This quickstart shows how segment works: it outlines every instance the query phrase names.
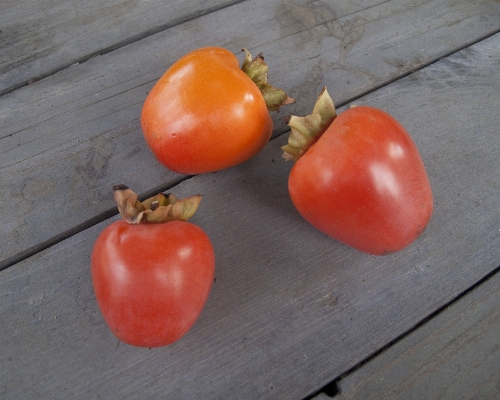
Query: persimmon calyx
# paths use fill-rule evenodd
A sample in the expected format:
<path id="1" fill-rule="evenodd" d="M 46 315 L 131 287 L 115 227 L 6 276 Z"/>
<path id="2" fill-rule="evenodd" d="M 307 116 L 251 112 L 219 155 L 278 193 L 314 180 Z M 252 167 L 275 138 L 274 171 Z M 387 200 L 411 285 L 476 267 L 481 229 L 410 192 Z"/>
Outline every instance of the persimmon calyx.
<path id="1" fill-rule="evenodd" d="M 264 60 L 263 53 L 258 54 L 253 60 L 251 54 L 246 48 L 241 51 L 245 51 L 246 55 L 241 68 L 244 73 L 257 85 L 263 96 L 267 107 L 269 111 L 277 111 L 282 105 L 295 103 L 295 100 L 287 95 L 282 89 L 275 88 L 267 82 L 268 78 L 268 67 Z"/>
<path id="2" fill-rule="evenodd" d="M 296 161 L 303 155 L 312 144 L 318 140 L 337 116 L 334 104 L 326 88 L 324 86 L 317 99 L 313 109 L 312 114 L 304 117 L 292 116 L 286 118 L 285 122 L 292 129 L 288 140 L 288 144 L 280 148 L 284 151 L 283 158 L 288 161 L 292 160 Z"/>
<path id="3" fill-rule="evenodd" d="M 130 224 L 149 223 L 162 223 L 174 220 L 186 221 L 195 213 L 203 196 L 197 195 L 179 200 L 172 194 L 165 194 L 161 193 L 157 195 L 140 202 L 136 193 L 124 185 L 113 186 L 113 195 L 119 211 L 123 219 Z"/>

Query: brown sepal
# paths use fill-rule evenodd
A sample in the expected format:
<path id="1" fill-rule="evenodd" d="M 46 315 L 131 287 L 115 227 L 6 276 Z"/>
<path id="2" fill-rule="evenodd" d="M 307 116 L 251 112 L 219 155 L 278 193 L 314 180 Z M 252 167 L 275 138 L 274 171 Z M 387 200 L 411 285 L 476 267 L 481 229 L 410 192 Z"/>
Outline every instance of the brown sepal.
<path id="1" fill-rule="evenodd" d="M 264 60 L 264 57 L 262 53 L 258 54 L 253 60 L 251 54 L 246 48 L 241 51 L 245 51 L 246 55 L 241 68 L 244 73 L 257 85 L 263 96 L 267 107 L 269 111 L 277 111 L 282 105 L 295 103 L 295 100 L 287 95 L 282 89 L 275 88 L 267 82 L 268 78 L 268 67 Z"/>
<path id="2" fill-rule="evenodd" d="M 314 106 L 312 114 L 303 117 L 291 116 L 285 118 L 285 123 L 292 129 L 288 140 L 288 144 L 282 147 L 284 160 L 298 160 L 307 150 L 312 144 L 316 142 L 319 138 L 326 130 L 336 117 L 336 111 L 333 101 L 324 86 L 318 97 Z"/>
<path id="3" fill-rule="evenodd" d="M 162 223 L 174 220 L 186 221 L 194 214 L 201 200 L 202 196 L 198 195 L 179 200 L 172 194 L 165 194 L 161 193 L 157 195 L 140 202 L 136 193 L 124 185 L 118 185 L 113 187 L 114 198 L 123 219 L 130 224 L 149 223 Z"/>

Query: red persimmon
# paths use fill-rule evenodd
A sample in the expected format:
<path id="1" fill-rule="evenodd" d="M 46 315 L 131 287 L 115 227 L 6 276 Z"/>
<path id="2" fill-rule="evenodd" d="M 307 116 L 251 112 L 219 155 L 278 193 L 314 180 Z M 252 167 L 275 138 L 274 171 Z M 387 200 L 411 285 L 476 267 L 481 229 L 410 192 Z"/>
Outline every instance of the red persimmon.
<path id="1" fill-rule="evenodd" d="M 284 150 L 287 157 L 297 159 L 290 173 L 288 184 L 290 197 L 295 207 L 306 220 L 319 230 L 339 241 L 365 252 L 376 255 L 388 254 L 402 249 L 414 241 L 424 230 L 430 219 L 433 209 L 432 191 L 425 168 L 418 150 L 410 136 L 399 122 L 384 111 L 371 107 L 359 106 L 348 109 L 336 117 L 333 103 L 325 90 L 317 102 L 312 116 L 302 118 L 293 116 L 289 123 L 292 127 L 292 136 L 304 138 L 302 146 L 294 144 L 293 137 Z M 316 137 L 311 131 L 320 131 Z M 300 130 L 307 133 L 301 135 Z"/>
<path id="2" fill-rule="evenodd" d="M 115 221 L 100 234 L 94 246 L 91 259 L 92 280 L 98 305 L 107 324 L 111 330 L 120 340 L 131 345 L 145 347 L 156 347 L 171 344 L 183 336 L 192 326 L 199 316 L 208 297 L 214 277 L 215 259 L 212 245 L 206 233 L 198 226 L 177 218 L 184 219 L 189 216 L 178 212 L 182 207 L 182 201 L 172 200 L 172 196 L 164 197 L 169 203 L 177 203 L 178 209 L 173 212 L 171 204 L 169 222 L 160 223 L 170 211 L 165 209 L 170 205 L 160 206 L 154 214 L 147 203 L 141 210 L 136 194 L 121 185 L 118 196 L 122 196 L 121 206 L 122 215 L 128 213 L 125 220 Z M 131 217 L 130 208 L 136 213 Z M 131 207 L 125 211 L 127 202 Z M 196 204 L 200 199 L 192 198 Z M 140 209 L 134 208 L 136 203 Z M 162 195 L 156 197 L 161 199 Z"/>

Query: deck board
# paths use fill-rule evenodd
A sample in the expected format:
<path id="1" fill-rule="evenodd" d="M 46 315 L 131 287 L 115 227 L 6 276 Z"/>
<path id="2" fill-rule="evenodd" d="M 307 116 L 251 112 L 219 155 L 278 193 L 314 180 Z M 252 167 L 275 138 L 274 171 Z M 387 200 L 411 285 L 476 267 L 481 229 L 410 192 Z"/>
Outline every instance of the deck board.
<path id="1" fill-rule="evenodd" d="M 500 397 L 500 274 L 496 273 L 493 277 L 401 341 L 350 375 L 339 381 L 340 394 L 335 400 L 360 399 L 404 399 L 431 398 L 448 399 L 471 398 L 492 399 Z"/>
<path id="2" fill-rule="evenodd" d="M 216 281 L 203 313 L 191 331 L 174 345 L 154 350 L 134 348 L 121 343 L 111 335 L 101 317 L 92 292 L 89 269 L 90 252 L 97 235 L 111 221 L 105 221 L 3 271 L 0 286 L 0 325 L 1 357 L 10 366 L 0 373 L 1 398 L 137 398 L 169 397 L 174 398 L 239 398 L 301 398 L 312 393 L 392 341 L 499 266 L 500 246 L 498 195 L 500 186 L 498 151 L 498 109 L 500 105 L 500 37 L 499 33 L 355 101 L 379 107 L 393 114 L 410 132 L 422 154 L 435 195 L 435 212 L 428 228 L 416 242 L 400 252 L 384 257 L 368 256 L 324 236 L 301 219 L 289 200 L 286 184 L 291 165 L 280 158 L 284 136 L 276 137 L 256 158 L 229 170 L 194 177 L 175 186 L 175 193 L 181 197 L 200 192 L 205 196 L 193 220 L 211 236 L 216 253 Z"/>
<path id="3" fill-rule="evenodd" d="M 193 0 L 173 1 L 152 0 L 148 1 L 129 0 L 87 1 L 84 5 L 73 1 L 44 0 L 35 2 L 29 1 L 3 1 L 0 7 L 0 85 L 0 94 L 10 91 L 76 63 L 81 62 L 95 55 L 102 54 L 157 32 L 233 4 L 239 1 L 212 0 L 201 3 Z"/>
<path id="4" fill-rule="evenodd" d="M 139 125 L 140 110 L 148 91 L 169 65 L 190 49 L 217 44 L 237 53 L 244 45 L 255 53 L 263 51 L 271 68 L 270 81 L 283 88 L 300 101 L 273 117 L 276 135 L 287 130 L 281 119 L 288 112 L 306 114 L 321 87 L 327 84 L 335 101 L 341 103 L 387 83 L 500 28 L 500 5 L 496 1 L 483 0 L 472 3 L 468 1 L 387 1 L 375 0 L 358 4 L 347 0 L 333 3 L 322 2 L 249 0 L 176 26 L 101 56 L 74 66 L 24 88 L 0 97 L 0 177 L 1 181 L 0 202 L 11 206 L 1 208 L 0 241 L 8 244 L 0 249 L 0 263 L 27 251 L 96 217 L 114 206 L 108 189 L 118 182 L 126 182 L 141 194 L 156 187 L 174 185 L 180 177 L 158 165 L 144 144 Z"/>

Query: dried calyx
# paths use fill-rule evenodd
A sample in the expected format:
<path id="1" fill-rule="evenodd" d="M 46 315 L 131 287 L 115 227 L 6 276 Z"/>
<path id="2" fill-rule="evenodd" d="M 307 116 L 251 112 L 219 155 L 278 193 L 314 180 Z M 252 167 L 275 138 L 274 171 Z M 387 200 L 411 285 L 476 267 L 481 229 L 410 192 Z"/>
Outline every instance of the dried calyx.
<path id="1" fill-rule="evenodd" d="M 326 130 L 336 117 L 336 112 L 334 104 L 325 87 L 324 86 L 314 106 L 312 114 L 304 117 L 293 116 L 287 117 L 285 121 L 291 129 L 291 132 L 288 140 L 288 144 L 282 147 L 283 152 L 283 159 L 297 161 L 307 150 L 312 144 L 316 142 L 319 138 Z"/>
<path id="2" fill-rule="evenodd" d="M 149 223 L 162 223 L 174 220 L 186 221 L 194 214 L 201 200 L 202 196 L 198 195 L 183 199 L 177 199 L 174 195 L 161 193 L 157 195 L 140 202 L 136 193 L 124 185 L 118 185 L 113 187 L 114 198 L 120 213 L 124 220 L 130 224 Z"/>
<path id="3" fill-rule="evenodd" d="M 262 52 L 253 59 L 251 54 L 246 48 L 241 51 L 245 51 L 246 55 L 241 68 L 244 73 L 258 86 L 264 98 L 267 107 L 269 111 L 277 111 L 282 105 L 295 103 L 295 100 L 287 95 L 282 89 L 275 88 L 267 82 L 268 76 L 268 67 L 264 60 Z"/>

